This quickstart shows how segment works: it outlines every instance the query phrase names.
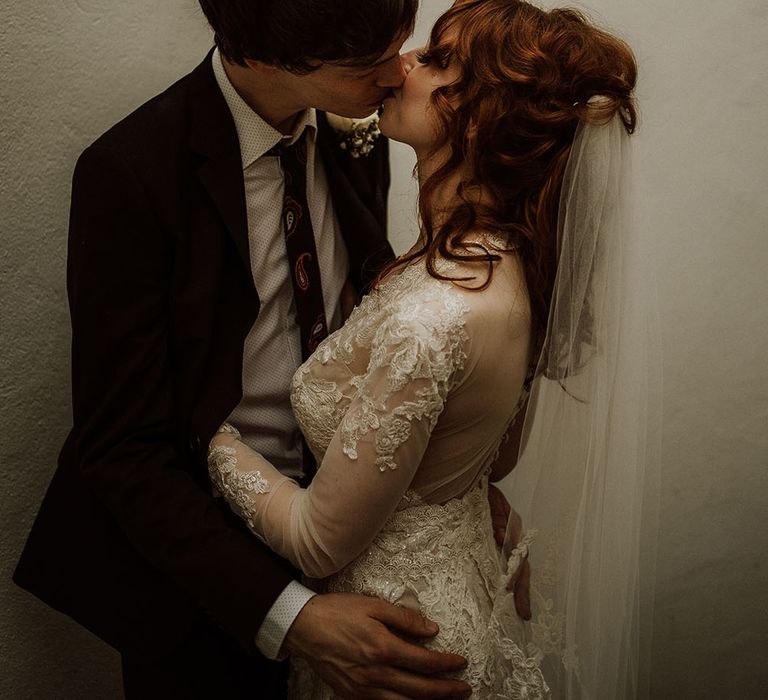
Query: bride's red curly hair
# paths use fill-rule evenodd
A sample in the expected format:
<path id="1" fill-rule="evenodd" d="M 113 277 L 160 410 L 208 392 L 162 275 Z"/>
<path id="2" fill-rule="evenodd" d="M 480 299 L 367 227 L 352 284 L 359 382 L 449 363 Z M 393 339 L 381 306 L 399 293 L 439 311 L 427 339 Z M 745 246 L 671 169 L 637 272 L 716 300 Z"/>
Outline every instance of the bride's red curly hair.
<path id="1" fill-rule="evenodd" d="M 436 258 L 489 262 L 500 258 L 490 249 L 479 255 L 457 247 L 469 233 L 484 230 L 504 233 L 523 261 L 535 332 L 541 335 L 546 327 L 556 268 L 556 238 L 559 196 L 564 173 L 579 120 L 603 124 L 619 114 L 629 134 L 635 130 L 636 113 L 632 97 L 637 71 L 634 55 L 626 43 L 590 24 L 580 12 L 569 9 L 543 10 L 520 0 L 459 0 L 435 23 L 424 59 L 444 65 L 455 62 L 461 74 L 457 81 L 434 91 L 430 100 L 441 130 L 435 153 L 447 145 L 448 160 L 423 183 L 418 200 L 425 241 L 424 247 L 396 263 L 395 268 L 424 255 L 430 275 L 447 280 L 435 268 Z M 434 197 L 441 184 L 457 173 L 461 175 L 453 207 L 438 225 L 434 219 Z M 605 98 L 588 105 L 589 98 L 598 95 Z M 482 205 L 476 195 L 482 189 Z"/>

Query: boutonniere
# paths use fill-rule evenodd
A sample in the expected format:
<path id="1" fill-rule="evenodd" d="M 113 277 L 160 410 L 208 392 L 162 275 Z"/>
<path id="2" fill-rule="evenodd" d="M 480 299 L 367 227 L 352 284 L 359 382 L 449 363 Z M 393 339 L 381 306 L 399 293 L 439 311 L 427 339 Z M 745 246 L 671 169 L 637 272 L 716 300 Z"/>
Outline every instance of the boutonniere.
<path id="1" fill-rule="evenodd" d="M 374 113 L 366 118 L 359 119 L 344 117 L 330 113 L 326 113 L 329 125 L 334 129 L 339 140 L 340 147 L 348 152 L 351 157 L 356 158 L 368 155 L 373 149 L 375 141 L 380 135 L 378 124 L 378 113 Z"/>

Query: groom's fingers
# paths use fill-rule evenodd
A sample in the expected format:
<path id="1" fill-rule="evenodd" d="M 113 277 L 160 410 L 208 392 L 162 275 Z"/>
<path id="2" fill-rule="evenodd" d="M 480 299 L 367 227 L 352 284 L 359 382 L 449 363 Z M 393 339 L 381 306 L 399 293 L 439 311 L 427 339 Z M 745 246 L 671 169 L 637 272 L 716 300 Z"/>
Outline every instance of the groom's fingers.
<path id="1" fill-rule="evenodd" d="M 405 698 L 417 700 L 440 700 L 450 698 L 463 698 L 470 697 L 471 691 L 470 686 L 463 682 L 451 679 L 425 677 L 393 666 L 382 665 L 368 669 L 366 675 L 367 685 L 364 697 L 368 700 L 385 700 Z"/>
<path id="2" fill-rule="evenodd" d="M 467 663 L 465 658 L 457 654 L 439 652 L 405 640 L 390 633 L 384 642 L 382 650 L 382 661 L 387 665 L 385 677 L 380 680 L 384 688 L 396 691 L 408 698 L 448 698 L 469 697 L 471 690 L 467 684 L 457 680 L 434 678 L 435 675 L 459 671 L 465 668 Z M 375 608 L 373 616 L 389 628 L 404 636 L 419 638 L 434 636 L 438 630 L 437 625 L 411 609 L 394 606 L 381 601 Z"/>
<path id="3" fill-rule="evenodd" d="M 424 700 L 439 700 L 470 697 L 471 689 L 468 685 L 454 680 L 432 678 L 427 679 L 393 667 L 383 667 L 376 687 L 380 689 L 364 697 L 379 700 L 399 700 L 403 699 Z"/>
<path id="4" fill-rule="evenodd" d="M 438 674 L 464 669 L 466 662 L 461 656 L 436 652 L 401 637 L 428 638 L 437 634 L 437 626 L 412 610 L 398 607 L 379 599 L 347 593 L 333 593 L 315 596 L 305 606 L 288 632 L 283 647 L 285 652 L 306 658 L 316 671 L 341 697 L 374 700 L 395 698 L 434 699 L 469 696 L 470 687 L 460 681 L 434 677 Z"/>
<path id="5" fill-rule="evenodd" d="M 465 658 L 457 654 L 435 651 L 414 643 L 410 643 L 393 636 L 393 640 L 387 651 L 387 656 L 390 663 L 395 666 L 418 673 L 428 674 L 447 673 L 463 670 L 467 664 Z"/>
<path id="6" fill-rule="evenodd" d="M 393 664 L 415 671 L 426 673 L 439 673 L 461 670 L 467 666 L 465 658 L 456 654 L 438 652 L 403 640 L 393 635 L 393 645 L 390 650 Z M 382 602 L 371 615 L 389 628 L 406 637 L 418 638 L 433 637 L 438 631 L 437 625 L 413 610 Z"/>
<path id="7" fill-rule="evenodd" d="M 371 616 L 388 626 L 409 637 L 422 638 L 435 636 L 438 631 L 437 625 L 412 609 L 393 605 L 380 600 L 372 601 Z"/>

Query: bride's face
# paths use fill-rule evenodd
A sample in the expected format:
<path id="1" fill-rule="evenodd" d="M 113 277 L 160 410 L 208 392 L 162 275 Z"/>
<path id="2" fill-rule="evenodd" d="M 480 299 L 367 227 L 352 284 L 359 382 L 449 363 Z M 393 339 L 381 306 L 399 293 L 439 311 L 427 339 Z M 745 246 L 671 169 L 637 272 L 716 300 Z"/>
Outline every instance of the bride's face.
<path id="1" fill-rule="evenodd" d="M 391 95 L 384 100 L 379 125 L 382 132 L 385 136 L 412 146 L 419 156 L 428 154 L 436 143 L 438 136 L 439 125 L 430 101 L 434 89 L 450 84 L 459 78 L 459 69 L 449 59 L 449 54 L 445 48 L 435 50 L 429 48 L 412 51 L 403 55 L 403 62 L 406 73 L 405 81 L 401 87 L 392 91 Z"/>

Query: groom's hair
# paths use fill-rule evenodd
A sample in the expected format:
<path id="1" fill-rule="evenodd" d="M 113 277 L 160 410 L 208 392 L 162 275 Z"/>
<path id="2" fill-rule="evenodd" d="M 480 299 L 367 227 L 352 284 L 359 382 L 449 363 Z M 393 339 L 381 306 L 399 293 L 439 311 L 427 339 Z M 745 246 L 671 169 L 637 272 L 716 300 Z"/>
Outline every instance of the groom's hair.
<path id="1" fill-rule="evenodd" d="M 302 74 L 309 73 L 323 61 L 347 65 L 363 65 L 374 62 L 400 34 L 412 32 L 419 0 L 199 0 L 202 9 L 214 32 L 216 45 L 227 60 L 243 66 L 247 58 Z"/>

